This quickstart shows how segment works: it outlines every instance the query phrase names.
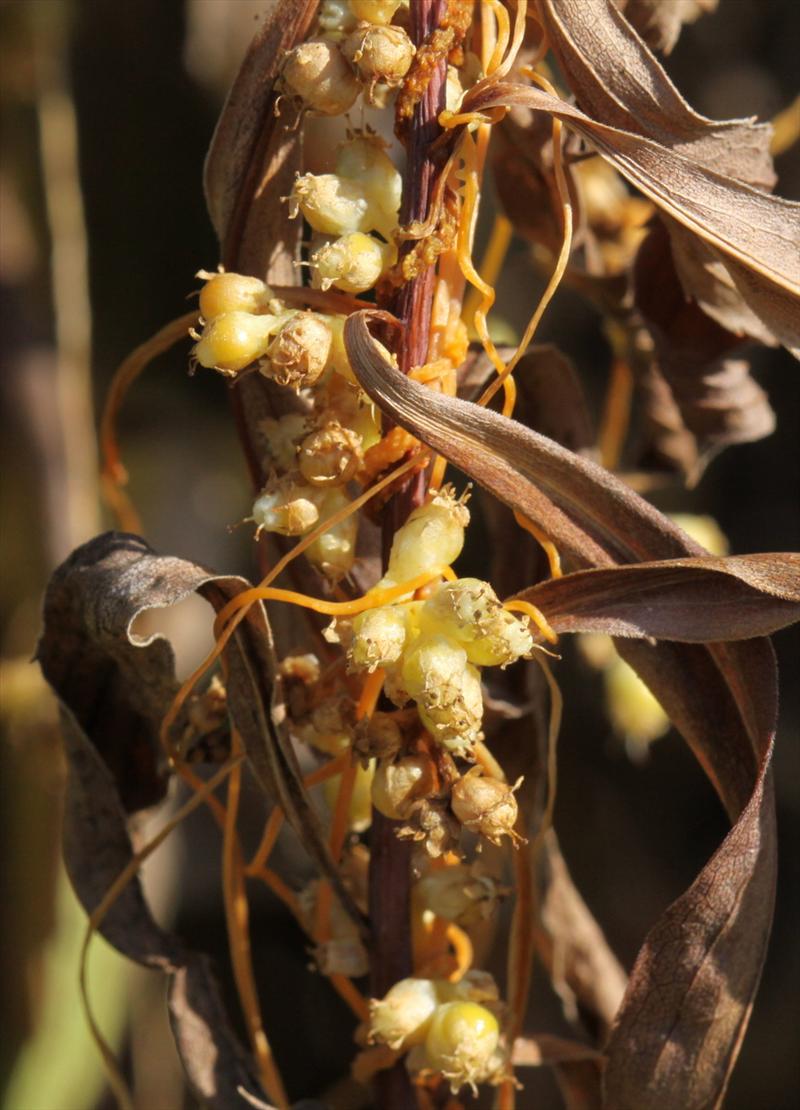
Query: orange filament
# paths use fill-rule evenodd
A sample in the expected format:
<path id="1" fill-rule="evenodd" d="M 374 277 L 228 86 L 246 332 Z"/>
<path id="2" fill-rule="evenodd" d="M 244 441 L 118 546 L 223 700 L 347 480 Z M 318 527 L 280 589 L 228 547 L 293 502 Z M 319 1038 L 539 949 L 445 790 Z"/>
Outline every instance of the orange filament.
<path id="1" fill-rule="evenodd" d="M 528 602 L 520 600 L 512 600 L 504 603 L 503 608 L 512 612 L 524 612 L 533 622 L 539 630 L 542 636 L 550 643 L 554 645 L 558 643 L 558 636 L 551 627 L 545 617 L 537 607 Z"/>
<path id="2" fill-rule="evenodd" d="M 514 509 L 514 516 L 517 523 L 532 535 L 544 550 L 549 562 L 551 578 L 560 578 L 563 574 L 559 552 L 554 543 L 535 524 L 522 514 Z"/>
<path id="3" fill-rule="evenodd" d="M 601 428 L 598 439 L 601 464 L 611 471 L 618 466 L 629 425 L 633 387 L 633 377 L 626 359 L 615 357 L 612 362 L 610 378 L 606 396 Z"/>

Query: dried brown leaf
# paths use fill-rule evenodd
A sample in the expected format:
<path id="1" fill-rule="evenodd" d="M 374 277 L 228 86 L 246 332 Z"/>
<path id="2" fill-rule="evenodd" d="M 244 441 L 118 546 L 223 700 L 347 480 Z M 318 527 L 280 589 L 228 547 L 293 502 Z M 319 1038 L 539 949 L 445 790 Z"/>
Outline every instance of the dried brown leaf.
<path id="1" fill-rule="evenodd" d="M 766 189 L 776 182 L 769 149 L 772 127 L 749 120 L 713 121 L 697 113 L 686 102 L 634 28 L 610 0 L 539 0 L 538 5 L 551 48 L 580 107 L 587 115 L 612 127 L 643 136 L 699 165 L 723 175 Z M 660 8 L 676 7 L 674 0 L 670 0 Z"/>
<path id="2" fill-rule="evenodd" d="M 609 1041 L 605 1104 L 617 1110 L 669 1110 L 678 1104 L 693 1110 L 720 1104 L 747 1025 L 769 935 L 776 864 L 772 783 L 767 773 L 776 713 L 777 689 L 774 655 L 767 639 L 705 645 L 618 640 L 618 649 L 655 693 L 691 747 L 724 802 L 735 827 L 688 892 L 671 907 L 644 942 Z M 693 541 L 604 470 L 510 420 L 461 401 L 437 395 L 404 378 L 385 361 L 368 333 L 366 312 L 349 319 L 345 335 L 350 360 L 361 383 L 382 410 L 549 534 L 577 565 L 607 567 L 614 563 L 704 555 Z"/>
<path id="3" fill-rule="evenodd" d="M 156 555 L 142 539 L 128 534 L 107 533 L 78 548 L 53 574 L 45 599 L 43 632 L 37 652 L 45 677 L 109 767 L 129 813 L 159 799 L 160 792 L 143 793 L 139 781 L 152 782 L 158 762 L 160 724 L 177 690 L 171 648 L 161 637 L 142 642 L 131 630 L 138 615 L 147 609 L 168 607 L 197 591 L 218 609 L 250 585 L 241 578 L 217 576 L 186 560 Z M 340 898 L 358 922 L 361 918 L 329 854 L 318 817 L 308 800 L 285 723 L 270 629 L 262 604 L 253 605 L 226 648 L 228 709 L 243 741 L 249 762 L 267 796 L 282 807 L 287 818 L 318 867 L 334 883 Z"/>
<path id="4" fill-rule="evenodd" d="M 664 0 L 614 0 L 627 19 L 650 47 L 667 55 L 672 51 L 679 37 L 684 24 L 693 22 L 703 14 L 713 12 L 718 7 L 718 0 L 667 0 L 666 4 Z"/>
<path id="5" fill-rule="evenodd" d="M 800 555 L 791 553 L 684 559 L 645 563 L 610 569 L 585 570 L 547 581 L 522 592 L 519 596 L 539 607 L 557 632 L 602 632 L 616 636 L 690 642 L 742 640 L 771 633 L 800 619 Z"/>
<path id="6" fill-rule="evenodd" d="M 209 960 L 187 949 L 178 937 L 160 928 L 151 915 L 137 876 L 123 889 L 101 923 L 98 931 L 120 952 L 143 965 L 160 971 L 168 977 L 170 1017 L 180 1057 L 195 1095 L 214 1110 L 235 1110 L 240 1104 L 239 1088 L 263 1097 L 246 1054 L 230 1026 Z M 69 768 L 65 800 L 63 849 L 66 868 L 79 900 L 89 915 L 99 905 L 109 888 L 134 857 L 126 817 L 114 778 L 93 742 L 69 708 L 61 702 L 62 729 Z"/>
<path id="7" fill-rule="evenodd" d="M 546 835 L 540 862 L 541 903 L 540 919 L 535 928 L 535 939 L 538 954 L 548 972 L 570 1018 L 577 1018 L 578 1011 L 594 1025 L 600 1040 L 604 1040 L 610 1030 L 626 988 L 627 975 L 609 946 L 602 931 L 574 884 L 560 850 L 555 832 L 551 828 Z"/>

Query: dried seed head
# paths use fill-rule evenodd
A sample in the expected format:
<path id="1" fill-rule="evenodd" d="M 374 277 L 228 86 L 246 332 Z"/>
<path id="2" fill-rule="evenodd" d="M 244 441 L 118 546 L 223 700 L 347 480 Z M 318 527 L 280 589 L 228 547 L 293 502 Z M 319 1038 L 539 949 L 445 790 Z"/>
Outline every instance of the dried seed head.
<path id="1" fill-rule="evenodd" d="M 398 981 L 381 1000 L 370 999 L 370 1015 L 368 1037 L 370 1043 L 384 1043 L 397 1052 L 424 1041 L 432 1018 L 438 1006 L 438 1000 L 432 980 L 409 978 Z"/>
<path id="2" fill-rule="evenodd" d="M 443 636 L 423 636 L 403 658 L 402 671 L 403 681 L 410 696 L 416 701 L 420 718 L 435 740 L 454 755 L 469 756 L 480 734 L 483 706 L 480 678 L 477 669 L 468 662 L 463 648 Z"/>
<path id="3" fill-rule="evenodd" d="M 360 437 L 352 430 L 343 426 L 336 420 L 330 420 L 306 437 L 300 446 L 298 456 L 298 467 L 303 477 L 313 485 L 325 487 L 342 485 L 351 479 L 357 471 L 362 457 Z"/>
<path id="4" fill-rule="evenodd" d="M 299 480 L 297 476 L 289 474 L 280 477 L 272 476 L 266 486 L 253 505 L 252 516 L 258 531 L 268 531 L 290 536 L 301 535 L 310 530 L 319 521 L 319 508 L 322 498 L 321 492 Z"/>
<path id="5" fill-rule="evenodd" d="M 310 257 L 313 284 L 326 291 L 332 285 L 345 292 L 356 294 L 364 292 L 375 285 L 383 272 L 390 264 L 395 251 L 394 247 L 362 232 L 351 232 L 315 250 Z"/>
<path id="6" fill-rule="evenodd" d="M 280 318 L 272 315 L 258 316 L 242 311 L 232 311 L 216 316 L 204 329 L 193 349 L 193 356 L 202 366 L 215 369 L 228 376 L 233 376 L 263 356 L 270 344 L 272 335 L 282 322 Z"/>
<path id="7" fill-rule="evenodd" d="M 464 925 L 487 919 L 493 914 L 500 900 L 507 892 L 507 888 L 501 887 L 492 876 L 483 873 L 478 864 L 461 864 L 431 871 L 423 876 L 415 886 L 415 893 L 420 905 L 442 918 Z"/>
<path id="8" fill-rule="evenodd" d="M 505 666 L 533 650 L 533 639 L 526 624 L 504 609 L 490 585 L 477 579 L 468 578 L 442 584 L 426 602 L 420 614 L 421 627 L 431 631 L 437 631 L 458 641 L 464 647 L 469 661 L 479 666 L 492 665 Z"/>
<path id="9" fill-rule="evenodd" d="M 309 173 L 298 177 L 289 198 L 290 217 L 295 218 L 299 211 L 315 231 L 329 235 L 341 235 L 356 231 L 366 232 L 373 228 L 374 222 L 371 201 L 361 183 L 333 174 L 314 175 Z"/>
<path id="10" fill-rule="evenodd" d="M 331 581 L 337 581 L 350 571 L 355 561 L 358 518 L 356 513 L 351 513 L 338 523 L 330 527 L 307 548 L 306 555 Z M 319 504 L 319 512 L 321 519 L 326 519 L 335 513 L 348 507 L 351 501 L 338 489 L 322 490 L 317 487 L 307 487 L 314 490 L 316 497 L 321 497 Z"/>
<path id="11" fill-rule="evenodd" d="M 520 839 L 514 828 L 519 814 L 514 792 L 520 786 L 520 779 L 513 788 L 496 779 L 484 776 L 479 768 L 473 768 L 452 787 L 451 807 L 454 814 L 465 828 L 481 835 L 496 845 L 500 844 L 503 836 L 510 836 L 514 842 Z"/>
<path id="12" fill-rule="evenodd" d="M 310 312 L 297 312 L 280 330 L 266 352 L 269 359 L 260 368 L 261 372 L 281 385 L 289 385 L 296 389 L 306 388 L 317 381 L 326 367 L 331 347 L 331 331 L 323 317 Z"/>
<path id="13" fill-rule="evenodd" d="M 353 635 L 347 654 L 349 670 L 365 670 L 372 672 L 379 668 L 387 667 L 399 659 L 406 639 L 406 624 L 402 608 L 393 606 L 387 606 L 369 610 L 357 615 L 352 622 Z"/>
<path id="14" fill-rule="evenodd" d="M 499 1029 L 497 1019 L 489 1010 L 475 1002 L 455 1001 L 439 1006 L 430 1022 L 425 1042 L 425 1050 L 429 1064 L 449 1081 L 452 1093 L 456 1093 L 466 1083 L 472 1088 L 487 1075 L 488 1068 L 499 1042 Z"/>
<path id="15" fill-rule="evenodd" d="M 377 711 L 370 718 L 366 718 L 356 724 L 354 736 L 353 750 L 363 762 L 371 758 L 382 760 L 391 760 L 399 753 L 403 738 L 400 726 L 391 714 Z"/>
<path id="16" fill-rule="evenodd" d="M 448 565 L 456 559 L 463 548 L 465 528 L 469 521 L 469 513 L 463 502 L 455 498 L 449 486 L 436 494 L 433 499 L 414 511 L 403 526 L 396 532 L 391 549 L 387 571 L 384 582 L 397 583 L 407 580 L 437 565 Z"/>
<path id="17" fill-rule="evenodd" d="M 407 33 L 399 27 L 372 24 L 359 26 L 341 44 L 342 53 L 355 68 L 362 80 L 372 88 L 378 82 L 391 86 L 400 84 L 408 71 L 416 51 Z"/>
<path id="18" fill-rule="evenodd" d="M 338 115 L 347 111 L 354 103 L 360 91 L 360 84 L 335 42 L 321 38 L 310 40 L 299 45 L 287 54 L 281 73 L 281 84 L 287 93 L 300 99 L 305 106 L 323 115 Z"/>
<path id="19" fill-rule="evenodd" d="M 346 695 L 334 695 L 325 699 L 313 709 L 310 715 L 312 725 L 319 733 L 351 733 L 355 724 L 355 704 L 352 698 Z"/>
<path id="20" fill-rule="evenodd" d="M 386 25 L 390 23 L 396 12 L 401 6 L 408 6 L 407 0 L 350 0 L 350 8 L 354 17 L 358 20 L 378 25 Z"/>
<path id="21" fill-rule="evenodd" d="M 414 806 L 419 800 L 427 797 L 434 790 L 436 780 L 435 769 L 429 756 L 420 753 L 407 755 L 393 762 L 382 762 L 378 767 L 372 783 L 372 800 L 375 808 L 385 816 L 394 820 L 406 820 L 411 814 Z"/>
<path id="22" fill-rule="evenodd" d="M 207 279 L 199 295 L 199 307 L 202 318 L 208 322 L 223 314 L 238 311 L 254 314 L 268 309 L 275 296 L 269 287 L 260 279 L 231 272 L 226 272 L 210 274 L 201 270 L 196 276 Z"/>
<path id="23" fill-rule="evenodd" d="M 408 824 L 397 830 L 397 836 L 402 839 L 409 839 L 422 845 L 429 858 L 437 858 L 447 851 L 456 851 L 460 829 L 458 823 L 448 810 L 444 802 L 429 798 L 423 798 L 416 802 L 408 819 Z"/>

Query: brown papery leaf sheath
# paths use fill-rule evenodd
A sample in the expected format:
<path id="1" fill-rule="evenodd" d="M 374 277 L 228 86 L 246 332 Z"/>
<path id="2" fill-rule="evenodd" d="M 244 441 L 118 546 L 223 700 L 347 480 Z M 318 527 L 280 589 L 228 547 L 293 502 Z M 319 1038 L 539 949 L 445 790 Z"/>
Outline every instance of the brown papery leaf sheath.
<path id="1" fill-rule="evenodd" d="M 616 1110 L 693 1110 L 720 1105 L 749 1017 L 770 930 L 776 869 L 773 786 L 769 766 L 777 709 L 777 676 L 770 642 L 761 638 L 704 645 L 618 641 L 618 648 L 650 686 L 688 742 L 723 801 L 735 826 L 689 890 L 669 909 L 644 941 L 607 1047 L 606 1104 Z M 466 402 L 441 396 L 401 376 L 383 359 L 366 326 L 371 312 L 351 315 L 344 331 L 349 357 L 360 383 L 382 410 L 548 534 L 575 565 L 609 567 L 620 562 L 707 556 L 703 549 L 608 472 L 509 419 Z"/>

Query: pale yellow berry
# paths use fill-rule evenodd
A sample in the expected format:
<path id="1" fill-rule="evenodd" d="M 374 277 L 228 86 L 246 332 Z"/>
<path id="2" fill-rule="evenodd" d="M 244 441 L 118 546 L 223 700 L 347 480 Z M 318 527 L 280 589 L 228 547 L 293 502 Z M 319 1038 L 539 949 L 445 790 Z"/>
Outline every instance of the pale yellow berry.
<path id="1" fill-rule="evenodd" d="M 331 330 L 322 316 L 309 312 L 297 312 L 282 327 L 266 351 L 268 360 L 260 368 L 261 372 L 281 385 L 289 385 L 296 389 L 306 388 L 314 384 L 325 370 L 330 352 L 332 339 Z"/>
<path id="2" fill-rule="evenodd" d="M 468 661 L 462 647 L 443 636 L 428 636 L 422 635 L 411 650 L 403 657 L 402 676 L 406 691 L 417 704 L 420 719 L 436 741 L 453 754 L 469 756 L 480 734 L 483 710 L 483 704 L 479 673 Z"/>
<path id="3" fill-rule="evenodd" d="M 360 135 L 340 145 L 337 152 L 336 172 L 341 176 L 358 182 L 369 196 L 374 205 L 381 209 L 392 226 L 396 225 L 402 192 L 402 179 L 401 175 L 385 151 L 385 145 L 379 137 L 371 135 Z"/>
<path id="4" fill-rule="evenodd" d="M 426 797 L 433 791 L 435 784 L 435 772 L 430 756 L 421 753 L 404 756 L 392 762 L 384 761 L 379 764 L 372 782 L 372 800 L 375 808 L 385 816 L 394 820 L 405 820 L 410 814 L 415 802 Z"/>
<path id="5" fill-rule="evenodd" d="M 403 582 L 437 566 L 448 565 L 456 559 L 463 548 L 465 527 L 469 521 L 469 513 L 462 501 L 457 500 L 450 489 L 444 489 L 411 514 L 406 522 L 395 534 L 384 581 L 395 583 Z"/>
<path id="6" fill-rule="evenodd" d="M 334 286 L 342 291 L 354 294 L 363 293 L 375 285 L 383 272 L 387 268 L 396 252 L 394 247 L 362 232 L 351 232 L 315 250 L 310 258 L 314 285 L 324 290 Z"/>
<path id="7" fill-rule="evenodd" d="M 253 504 L 252 517 L 259 531 L 274 532 L 285 535 L 301 535 L 310 530 L 319 520 L 319 507 L 322 501 L 321 491 L 315 489 L 292 475 L 272 478 Z"/>
<path id="8" fill-rule="evenodd" d="M 381 1000 L 370 999 L 370 1013 L 368 1039 L 371 1043 L 383 1043 L 398 1052 L 425 1041 L 428 1029 L 438 1005 L 438 999 L 433 981 L 425 979 L 407 978 L 396 983 Z"/>
<path id="9" fill-rule="evenodd" d="M 355 561 L 355 553 L 358 523 L 357 513 L 352 513 L 330 528 L 309 546 L 306 552 L 307 557 L 332 581 L 337 581 L 350 571 Z M 321 497 L 319 504 L 319 514 L 321 519 L 325 519 L 349 505 L 351 501 L 337 488 L 326 490 L 316 487 L 307 487 L 315 490 L 315 497 Z"/>
<path id="10" fill-rule="evenodd" d="M 355 19 L 379 25 L 388 25 L 399 8 L 407 5 L 407 0 L 350 0 L 350 8 Z"/>
<path id="11" fill-rule="evenodd" d="M 519 837 L 515 830 L 518 816 L 518 808 L 514 793 L 519 784 L 512 788 L 505 783 L 484 775 L 479 768 L 473 768 L 453 786 L 451 794 L 451 809 L 464 828 L 481 835 L 496 845 L 500 844 L 503 836 L 508 836 L 517 841 Z"/>
<path id="12" fill-rule="evenodd" d="M 281 83 L 286 92 L 300 99 L 305 106 L 324 115 L 338 115 L 347 111 L 354 103 L 360 91 L 360 83 L 335 42 L 320 38 L 310 40 L 296 47 L 287 54 L 281 73 Z"/>
<path id="13" fill-rule="evenodd" d="M 430 1022 L 425 1042 L 425 1052 L 431 1068 L 439 1072 L 449 1081 L 451 1089 L 455 1094 L 464 1084 L 473 1087 L 486 1076 L 499 1041 L 499 1029 L 497 1020 L 490 1010 L 475 1002 L 463 1001 L 454 1001 L 439 1006 Z"/>
<path id="14" fill-rule="evenodd" d="M 227 375 L 234 375 L 265 355 L 277 323 L 277 316 L 258 316 L 242 311 L 233 311 L 216 316 L 204 329 L 193 350 L 193 356 L 202 366 L 216 369 Z"/>
<path id="15" fill-rule="evenodd" d="M 197 276 L 208 278 L 199 295 L 199 307 L 202 318 L 208 322 L 223 314 L 238 311 L 254 314 L 268 309 L 275 296 L 264 282 L 257 278 L 230 272 L 208 274 L 204 271 L 200 271 Z"/>
<path id="16" fill-rule="evenodd" d="M 359 25 L 341 44 L 342 53 L 355 68 L 362 80 L 372 86 L 379 82 L 392 87 L 400 84 L 410 68 L 416 50 L 407 33 L 400 27 L 373 25 Z"/>
<path id="17" fill-rule="evenodd" d="M 330 420 L 306 437 L 300 446 L 298 456 L 298 466 L 303 477 L 313 485 L 328 487 L 343 485 L 354 476 L 362 460 L 361 441 L 357 434 L 350 429 L 344 427 L 336 420 Z"/>
<path id="18" fill-rule="evenodd" d="M 378 668 L 384 668 L 399 660 L 406 638 L 406 622 L 401 607 L 387 606 L 367 610 L 353 618 L 352 625 L 353 636 L 348 649 L 347 655 L 349 670 L 364 670 L 372 672 Z"/>
<path id="19" fill-rule="evenodd" d="M 297 178 L 289 198 L 289 209 L 292 219 L 300 212 L 315 231 L 330 235 L 340 235 L 356 231 L 366 232 L 375 227 L 375 215 L 371 201 L 362 184 L 335 174 L 305 174 Z"/>
<path id="20" fill-rule="evenodd" d="M 437 631 L 458 641 L 464 648 L 470 661 L 477 665 L 506 665 L 529 653 L 533 648 L 533 639 L 526 624 L 504 609 L 490 585 L 477 579 L 468 578 L 442 584 L 426 602 L 420 613 L 421 624 L 426 630 Z"/>

